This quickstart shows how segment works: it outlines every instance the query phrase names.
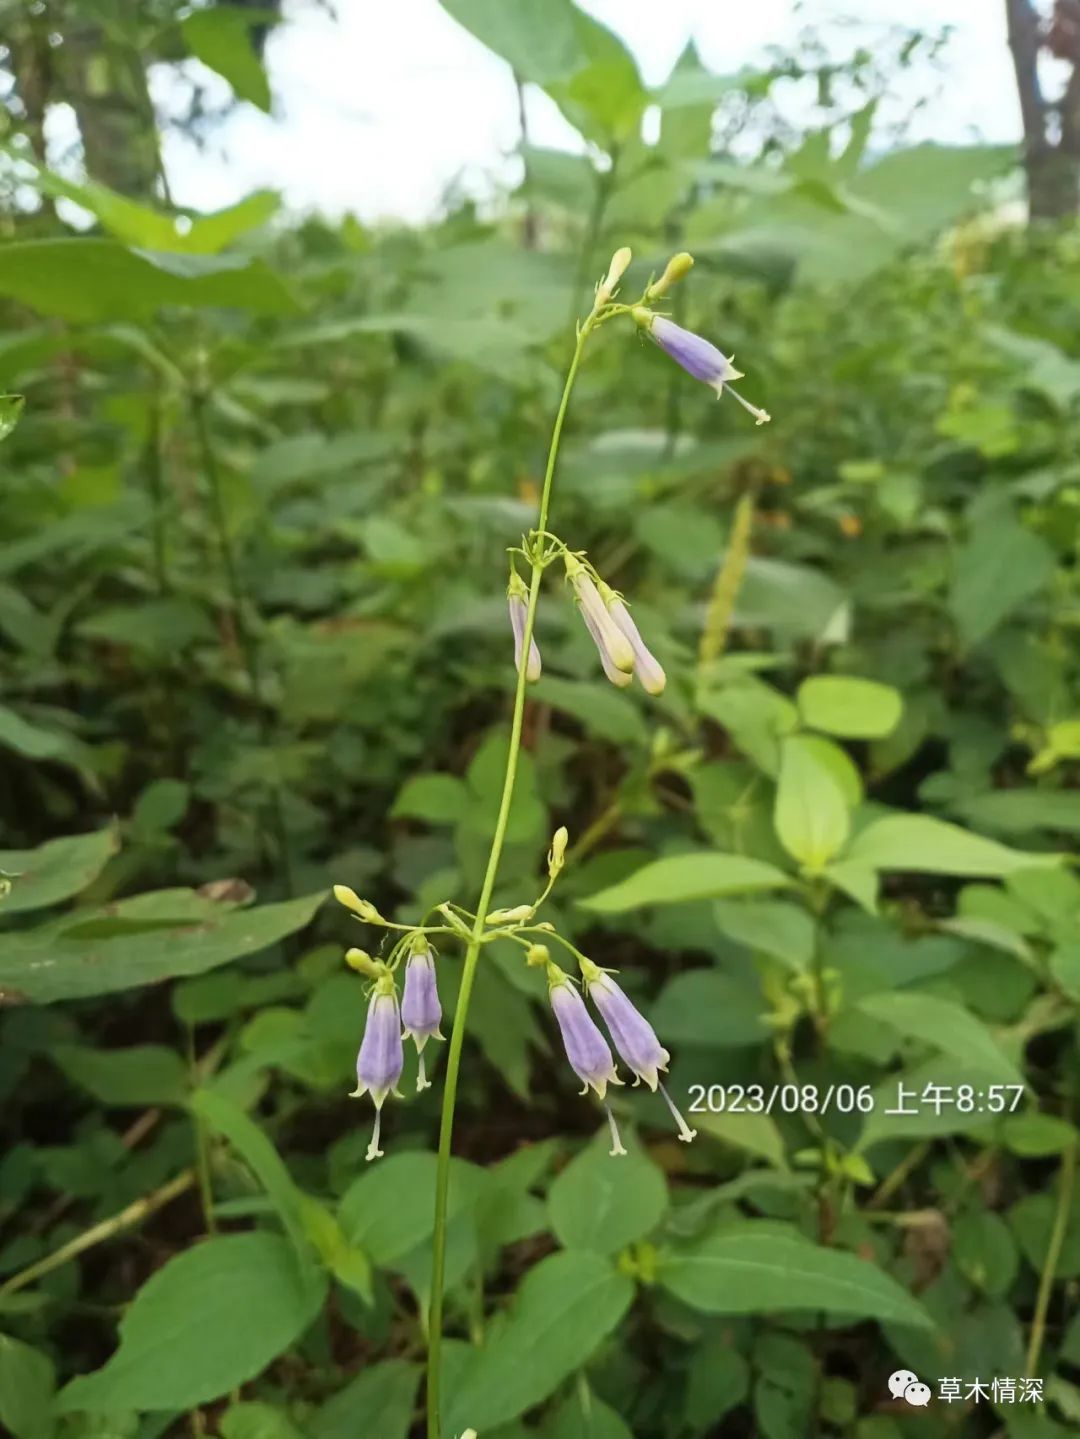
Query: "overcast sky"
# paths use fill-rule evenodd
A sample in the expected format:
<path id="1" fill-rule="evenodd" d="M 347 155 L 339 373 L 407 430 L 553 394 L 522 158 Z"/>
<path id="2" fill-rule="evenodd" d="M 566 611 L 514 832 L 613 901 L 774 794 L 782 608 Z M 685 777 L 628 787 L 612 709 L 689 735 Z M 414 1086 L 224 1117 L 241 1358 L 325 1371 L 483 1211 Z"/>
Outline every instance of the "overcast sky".
<path id="1" fill-rule="evenodd" d="M 517 99 L 508 68 L 445 14 L 437 0 L 333 0 L 336 20 L 312 0 L 285 0 L 288 22 L 273 33 L 266 55 L 275 99 L 273 119 L 244 104 L 216 133 L 209 153 L 174 135 L 167 145 L 167 165 L 177 203 L 206 209 L 229 204 L 257 186 L 281 189 L 291 207 L 335 214 L 350 211 L 367 220 L 393 216 L 419 221 L 436 213 L 447 186 L 459 178 L 481 195 L 515 175 L 508 157 L 518 139 Z M 934 31 L 947 24 L 955 30 L 939 74 L 927 66 L 905 81 L 905 102 L 927 93 L 935 97 L 918 118 L 918 136 L 955 142 L 1016 139 L 1020 122 L 1005 37 L 1003 0 L 852 0 L 695 0 L 579 0 L 583 7 L 618 33 L 634 53 L 647 84 L 663 81 L 688 39 L 694 39 L 706 65 L 724 74 L 762 57 L 768 45 L 789 43 L 803 23 L 816 23 L 839 55 L 854 43 L 842 17 L 856 13 L 870 26 L 904 24 Z M 576 135 L 545 95 L 529 95 L 528 112 L 533 144 L 580 149 Z"/>

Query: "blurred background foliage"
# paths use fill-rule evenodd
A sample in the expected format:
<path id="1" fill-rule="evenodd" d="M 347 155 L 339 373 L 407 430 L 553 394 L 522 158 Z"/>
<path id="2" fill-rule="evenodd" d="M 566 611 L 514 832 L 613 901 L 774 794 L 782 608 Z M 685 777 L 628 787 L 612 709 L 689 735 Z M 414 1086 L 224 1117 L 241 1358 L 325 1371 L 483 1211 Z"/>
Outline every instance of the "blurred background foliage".
<path id="1" fill-rule="evenodd" d="M 606 687 L 561 587 L 548 580 L 538 619 L 546 673 L 529 695 L 523 760 L 496 903 L 531 896 L 555 825 L 570 827 L 569 865 L 546 914 L 633 993 L 676 1056 L 673 1086 L 688 1108 L 694 1085 L 844 1085 L 873 1104 L 823 1116 L 699 1109 L 695 1147 L 675 1146 L 651 1096 L 619 1097 L 631 1158 L 608 1163 L 589 1101 L 574 1097 L 536 978 L 510 953 L 487 950 L 470 1013 L 450 1226 L 446 1434 L 474 1425 L 485 1439 L 992 1435 L 1054 1439 L 1080 1424 L 1080 1193 L 1076 1188 L 1080 884 L 1064 862 L 1080 832 L 1077 594 L 1080 279 L 1068 105 L 1025 96 L 1029 178 L 1047 174 L 1031 125 L 1041 118 L 1058 177 L 1025 226 L 1014 149 L 909 144 L 875 112 L 898 73 L 936 57 L 939 39 L 901 31 L 842 62 L 808 36 L 758 70 L 711 75 L 691 47 L 655 92 L 617 38 L 566 0 L 442 0 L 446 10 L 558 105 L 588 143 L 581 155 L 521 145 L 521 185 L 487 207 L 461 200 L 423 229 L 294 218 L 266 191 L 210 215 L 171 206 L 146 69 L 199 57 L 248 105 L 272 103 L 260 55 L 277 6 L 4 0 L 0 127 L 0 462 L 0 1036 L 0 1424 L 19 1439 L 219 1433 L 227 1439 L 408 1439 L 417 1415 L 429 1268 L 437 1087 L 388 1110 L 390 1156 L 372 1169 L 347 1090 L 364 1013 L 363 984 L 339 962 L 351 926 L 321 903 L 331 881 L 346 881 L 397 919 L 477 893 L 499 796 L 512 682 L 503 552 L 529 527 L 574 323 L 617 244 L 635 249 L 631 289 L 684 247 L 698 264 L 672 298 L 672 316 L 732 350 L 774 423 L 761 431 L 614 324 L 593 343 L 576 393 L 556 488 L 554 527 L 626 595 L 671 679 L 660 701 Z M 887 1388 L 898 1367 L 927 1378 L 1042 1375 L 1046 1402 L 904 1405 Z M 1025 35 L 1071 65 L 1068 4 L 1032 32 L 1033 8 L 1009 3 L 1022 94 Z M 43 123 L 57 103 L 74 109 L 86 167 L 50 167 Z M 902 1122 L 885 1117 L 899 1084 L 953 1088 Z M 774 105 L 777 85 L 797 81 L 811 96 L 798 131 Z M 216 116 L 195 83 L 183 124 L 209 134 Z M 456 958 L 439 959 L 444 1003 L 452 1009 Z M 1008 1114 L 984 1098 L 1023 1080 Z"/>

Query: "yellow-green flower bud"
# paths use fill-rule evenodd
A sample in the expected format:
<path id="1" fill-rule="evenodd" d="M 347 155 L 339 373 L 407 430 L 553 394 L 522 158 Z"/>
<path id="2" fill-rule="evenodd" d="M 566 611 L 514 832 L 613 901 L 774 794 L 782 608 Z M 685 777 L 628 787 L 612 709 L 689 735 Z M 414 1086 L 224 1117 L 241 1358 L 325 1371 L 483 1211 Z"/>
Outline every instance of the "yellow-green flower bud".
<path id="1" fill-rule="evenodd" d="M 622 247 L 614 253 L 607 274 L 597 289 L 597 307 L 602 306 L 608 302 L 632 260 L 632 251 L 627 247 Z"/>
<path id="2" fill-rule="evenodd" d="M 568 840 L 568 832 L 565 826 L 561 826 L 554 834 L 548 856 L 548 868 L 549 876 L 552 880 L 560 873 L 565 861 L 565 853 Z"/>
<path id="3" fill-rule="evenodd" d="M 680 252 L 670 259 L 661 277 L 647 288 L 646 299 L 654 300 L 666 294 L 670 287 L 684 278 L 692 268 L 694 263 L 693 257 L 687 252 Z"/>
<path id="4" fill-rule="evenodd" d="M 364 950 L 357 948 L 350 948 L 345 955 L 345 961 L 352 969 L 370 978 L 377 978 L 385 972 L 385 966 L 376 961 Z"/>
<path id="5" fill-rule="evenodd" d="M 511 908 L 494 910 L 487 915 L 485 923 L 492 924 L 511 923 L 525 920 L 531 917 L 534 912 L 534 907 L 530 905 L 521 905 Z"/>
<path id="6" fill-rule="evenodd" d="M 333 887 L 334 896 L 342 905 L 350 910 L 363 920 L 372 923 L 380 923 L 384 922 L 376 907 L 368 901 L 362 899 L 348 886 L 338 884 Z"/>
<path id="7" fill-rule="evenodd" d="M 526 963 L 531 967 L 547 967 L 550 962 L 550 953 L 547 947 L 541 944 L 532 944 L 526 952 Z"/>

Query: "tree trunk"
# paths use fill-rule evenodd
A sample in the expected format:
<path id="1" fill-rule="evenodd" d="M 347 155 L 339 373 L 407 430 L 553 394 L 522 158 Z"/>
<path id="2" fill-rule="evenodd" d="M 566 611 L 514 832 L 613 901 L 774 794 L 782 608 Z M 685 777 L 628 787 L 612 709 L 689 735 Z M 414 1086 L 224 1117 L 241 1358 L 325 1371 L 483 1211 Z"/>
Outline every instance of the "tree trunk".
<path id="1" fill-rule="evenodd" d="M 68 96 L 77 117 L 88 177 L 124 194 L 145 199 L 153 196 L 162 172 L 156 123 L 142 59 L 134 50 L 115 44 L 91 19 L 79 19 L 65 35 L 64 50 Z"/>
<path id="2" fill-rule="evenodd" d="M 1074 59 L 1074 71 L 1060 106 L 1061 138 L 1055 143 L 1049 132 L 1050 107 L 1043 96 L 1038 74 L 1038 55 L 1043 42 L 1039 16 L 1030 0 L 1005 0 L 1008 38 L 1016 77 L 1024 134 L 1025 160 L 1030 218 L 1034 220 L 1058 220 L 1075 215 L 1080 204 L 1080 67 Z"/>

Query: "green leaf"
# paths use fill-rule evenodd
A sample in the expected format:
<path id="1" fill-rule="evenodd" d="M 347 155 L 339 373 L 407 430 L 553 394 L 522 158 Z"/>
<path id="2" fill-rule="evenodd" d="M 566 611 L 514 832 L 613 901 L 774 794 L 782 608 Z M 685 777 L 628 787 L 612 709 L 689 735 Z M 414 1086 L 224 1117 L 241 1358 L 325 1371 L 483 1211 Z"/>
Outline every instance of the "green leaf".
<path id="1" fill-rule="evenodd" d="M 264 13 L 227 5 L 216 5 L 210 9 L 198 10 L 187 15 L 180 23 L 182 36 L 191 54 L 228 81 L 238 98 L 249 101 L 265 112 L 270 111 L 271 97 L 266 73 L 252 42 L 252 26 L 274 18 L 270 7 Z"/>
<path id="2" fill-rule="evenodd" d="M 1060 855 L 1025 853 L 971 833 L 953 824 L 926 815 L 891 815 L 873 822 L 859 833 L 846 852 L 845 861 L 879 870 L 896 870 L 973 877 L 999 878 L 1024 869 L 1055 866 L 1062 860 Z"/>
<path id="3" fill-rule="evenodd" d="M 50 1051 L 51 1057 L 67 1078 L 87 1091 L 103 1105 L 123 1107 L 161 1105 L 183 1106 L 187 1097 L 187 1079 L 185 1066 L 179 1056 L 170 1049 L 158 1045 L 135 1046 L 126 1049 L 104 1050 L 72 1045 L 56 1045 Z"/>
<path id="4" fill-rule="evenodd" d="M 402 1359 L 388 1359 L 379 1363 L 366 1365 L 358 1376 L 342 1388 L 309 1418 L 305 1426 L 309 1439 L 358 1439 L 362 1434 L 377 1439 L 407 1439 L 421 1372 L 418 1365 Z"/>
<path id="5" fill-rule="evenodd" d="M 567 679 L 545 675 L 528 689 L 531 697 L 573 716 L 581 722 L 587 734 L 619 744 L 644 745 L 648 732 L 640 711 L 628 697 L 608 684 Z"/>
<path id="6" fill-rule="evenodd" d="M 1021 525 L 1008 511 L 994 510 L 974 523 L 969 540 L 956 554 L 949 605 L 964 645 L 969 648 L 982 642 L 1009 616 L 1047 584 L 1055 569 L 1055 556 L 1048 543 Z"/>
<path id="7" fill-rule="evenodd" d="M 802 720 L 808 726 L 842 738 L 881 738 L 889 735 L 899 722 L 902 714 L 902 699 L 900 693 L 891 686 L 868 680 L 841 676 L 822 675 L 809 677 L 798 687 L 797 702 Z"/>
<path id="8" fill-rule="evenodd" d="M 824 748 L 829 743 L 804 736 L 789 736 L 781 742 L 781 764 L 775 804 L 774 820 L 777 834 L 788 853 L 810 872 L 820 872 L 832 857 L 843 848 L 850 830 L 849 799 L 838 780 L 836 769 Z"/>
<path id="9" fill-rule="evenodd" d="M 766 1006 L 760 991 L 752 984 L 716 969 L 693 969 L 675 975 L 664 985 L 651 1016 L 654 1026 L 667 1042 L 715 1047 L 728 1047 L 761 1043 L 770 1032 L 763 1016 Z"/>
<path id="10" fill-rule="evenodd" d="M 433 824 L 455 824 L 462 816 L 469 802 L 468 788 L 460 778 L 449 774 L 431 773 L 414 776 L 407 780 L 398 794 L 390 812 L 392 817 L 414 818 Z"/>
<path id="11" fill-rule="evenodd" d="M 804 970 L 811 962 L 815 940 L 815 927 L 812 917 L 796 905 L 782 900 L 729 900 L 715 902 L 713 909 L 720 931 L 753 950 L 767 954 L 796 970 Z"/>
<path id="12" fill-rule="evenodd" d="M 53 1364 L 45 1354 L 15 1338 L 0 1333 L 0 1422 L 15 1439 L 50 1439 L 54 1429 L 53 1402 L 55 1379 Z"/>
<path id="13" fill-rule="evenodd" d="M 295 1184 L 288 1169 L 268 1136 L 242 1109 L 219 1091 L 209 1088 L 197 1090 L 191 1100 L 191 1109 L 214 1130 L 228 1140 L 252 1171 L 273 1203 L 301 1259 L 308 1253 L 301 1213 L 305 1197 Z"/>
<path id="14" fill-rule="evenodd" d="M 13 878 L 12 888 L 0 911 L 0 917 L 54 905 L 79 893 L 92 882 L 119 848 L 116 830 L 109 828 L 83 835 L 58 838 L 31 850 L 0 850 L 0 872 Z"/>
<path id="15" fill-rule="evenodd" d="M 887 1025 L 906 1037 L 928 1044 L 949 1055 L 963 1054 L 980 1071 L 1000 1078 L 1003 1083 L 1023 1084 L 1023 1077 L 984 1024 L 961 1005 L 939 995 L 909 991 L 868 995 L 853 1005 L 858 1012 Z"/>
<path id="16" fill-rule="evenodd" d="M 39 1004 L 124 990 L 178 976 L 202 973 L 240 957 L 259 952 L 307 925 L 326 896 L 321 892 L 285 902 L 215 915 L 213 906 L 204 901 L 192 920 L 165 913 L 166 923 L 132 925 L 113 934 L 79 936 L 79 928 L 86 925 L 86 917 L 76 915 L 33 929 L 0 935 L 0 987 Z M 164 895 L 196 897 L 189 891 L 165 891 Z M 140 896 L 145 901 L 157 896 Z"/>
<path id="17" fill-rule="evenodd" d="M 26 398 L 20 394 L 0 394 L 0 441 L 4 441 L 13 431 L 21 418 Z"/>
<path id="18" fill-rule="evenodd" d="M 305 1439 L 304 1435 L 292 1422 L 284 1411 L 269 1404 L 257 1401 L 233 1403 L 219 1420 L 219 1431 L 222 1439 Z"/>
<path id="19" fill-rule="evenodd" d="M 576 1393 L 571 1395 L 550 1415 L 542 1432 L 544 1439 L 633 1439 L 632 1433 L 621 1417 L 605 1403 L 594 1396 L 588 1389 L 581 1385 Z"/>
<path id="20" fill-rule="evenodd" d="M 70 1381 L 57 1399 L 61 1411 L 185 1410 L 217 1398 L 252 1379 L 299 1338 L 318 1312 L 326 1291 L 322 1272 L 302 1269 L 289 1242 L 273 1234 L 256 1232 L 208 1238 L 172 1258 L 142 1286 L 120 1323 L 120 1347 L 103 1368 Z"/>
<path id="21" fill-rule="evenodd" d="M 784 1143 L 779 1130 L 770 1116 L 743 1111 L 729 1112 L 715 1112 L 707 1108 L 691 1115 L 694 1127 L 703 1135 L 710 1135 L 726 1144 L 759 1156 L 776 1168 L 783 1170 L 786 1166 Z"/>
<path id="22" fill-rule="evenodd" d="M 24 757 L 33 761 L 54 760 L 73 763 L 76 755 L 76 742 L 70 734 L 31 723 L 6 706 L 0 705 L 0 745 L 8 747 Z"/>
<path id="23" fill-rule="evenodd" d="M 652 904 L 668 904 L 785 887 L 791 883 L 790 878 L 774 866 L 740 856 L 704 851 L 663 858 L 648 864 L 623 881 L 578 901 L 581 907 L 599 913 L 618 913 Z"/>
<path id="24" fill-rule="evenodd" d="M 564 1248 L 610 1255 L 649 1234 L 660 1222 L 668 1206 L 667 1188 L 663 1173 L 649 1160 L 636 1142 L 630 1142 L 626 1158 L 612 1159 L 606 1133 L 579 1153 L 555 1179 L 549 1191 L 548 1206 L 552 1229 Z"/>
<path id="25" fill-rule="evenodd" d="M 1080 834 L 1080 792 L 1073 790 L 1043 790 L 1031 788 L 1017 788 L 990 791 L 986 793 L 959 798 L 949 806 L 967 822 L 977 827 L 1007 834 L 1022 834 L 1037 830 L 1058 830 L 1072 834 Z"/>
<path id="26" fill-rule="evenodd" d="M 349 1186 L 340 1203 L 339 1218 L 343 1233 L 350 1242 L 362 1246 L 377 1267 L 396 1267 L 433 1235 L 436 1155 L 421 1152 L 395 1153 L 363 1173 Z M 452 1161 L 448 1209 L 449 1219 L 474 1207 L 487 1187 L 484 1172 L 458 1159 Z"/>
<path id="27" fill-rule="evenodd" d="M 474 1426 L 481 1434 L 513 1419 L 545 1400 L 563 1381 L 586 1364 L 594 1351 L 615 1328 L 630 1305 L 634 1290 L 631 1281 L 599 1256 L 581 1251 L 553 1254 L 532 1268 L 522 1282 L 506 1321 L 493 1331 L 486 1345 L 474 1354 L 449 1397 L 444 1425 L 449 1434 L 459 1434 L 465 1427 Z"/>
<path id="28" fill-rule="evenodd" d="M 210 257 L 129 250 L 108 239 L 84 237 L 8 242 L 0 272 L 0 292 L 47 315 L 84 322 L 151 319 L 161 306 L 238 308 L 266 314 L 285 314 L 295 312 L 298 304 L 282 282 L 263 261 L 240 255 Z"/>
<path id="29" fill-rule="evenodd" d="M 752 1221 L 714 1235 L 689 1251 L 663 1258 L 659 1274 L 660 1283 L 688 1305 L 712 1314 L 759 1314 L 808 1310 L 924 1328 L 934 1327 L 926 1310 L 903 1287 L 873 1264 L 841 1250 L 819 1247 L 806 1241 L 777 1234 L 770 1224 L 767 1232 L 754 1233 L 758 1225 Z"/>

